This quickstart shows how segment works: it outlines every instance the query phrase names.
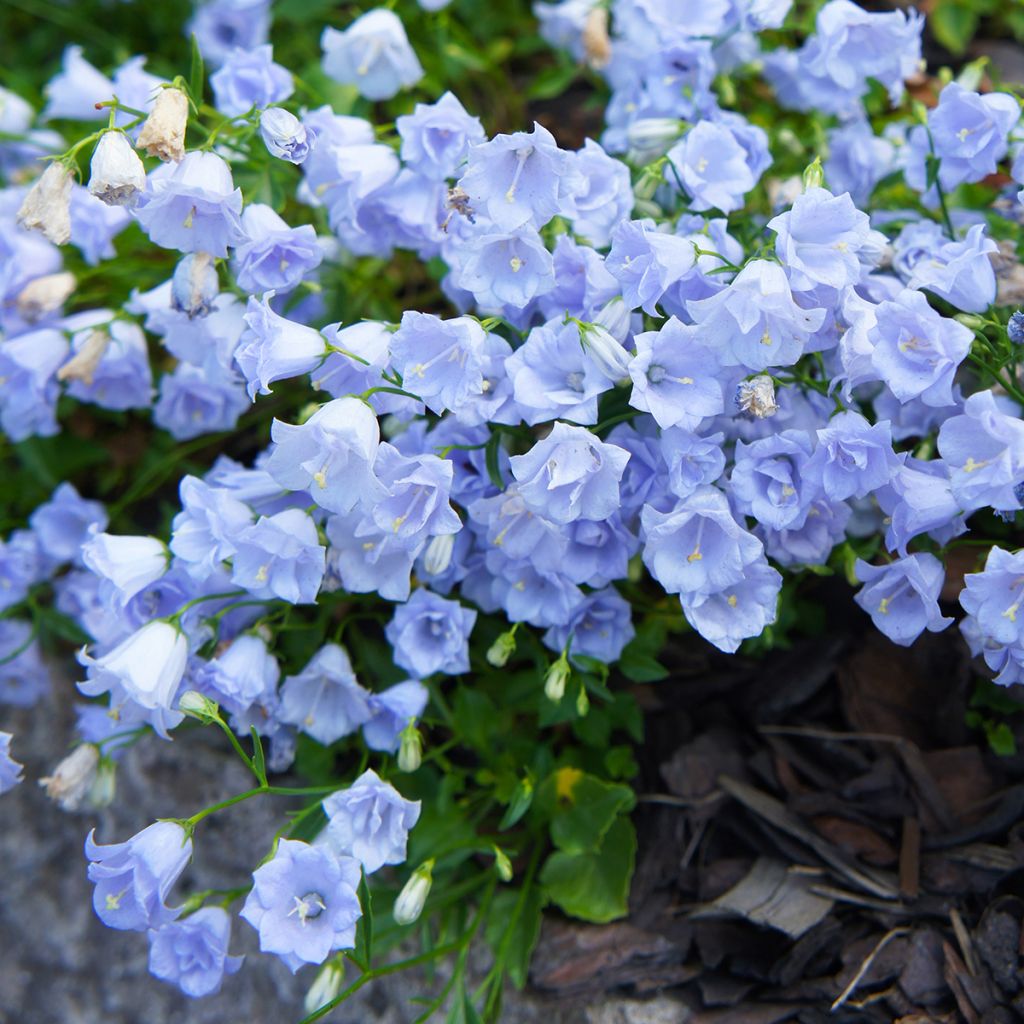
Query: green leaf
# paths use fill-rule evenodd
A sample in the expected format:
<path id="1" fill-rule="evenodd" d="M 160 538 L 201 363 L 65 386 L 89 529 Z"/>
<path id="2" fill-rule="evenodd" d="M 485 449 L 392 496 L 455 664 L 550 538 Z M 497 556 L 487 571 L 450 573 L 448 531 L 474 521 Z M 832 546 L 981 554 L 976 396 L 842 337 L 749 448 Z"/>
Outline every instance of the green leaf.
<path id="1" fill-rule="evenodd" d="M 523 779 L 518 783 L 504 814 L 498 826 L 498 831 L 503 831 L 515 825 L 523 816 L 531 805 L 534 794 L 533 783 L 528 779 Z"/>
<path id="2" fill-rule="evenodd" d="M 496 893 L 486 924 L 485 939 L 497 959 L 504 952 L 503 969 L 518 990 L 526 986 L 531 955 L 539 937 L 545 898 L 539 887 L 533 886 L 524 895 L 521 888 L 503 888 Z"/>
<path id="3" fill-rule="evenodd" d="M 1011 756 L 1015 754 L 1017 749 L 1014 733 L 1006 722 L 988 723 L 986 730 L 986 737 L 993 752 L 1000 756 Z"/>
<path id="4" fill-rule="evenodd" d="M 550 775 L 538 789 L 536 801 L 539 812 L 549 818 L 552 842 L 562 851 L 574 854 L 596 849 L 618 815 L 631 810 L 635 804 L 635 795 L 630 787 L 607 782 L 569 766 L 564 766 Z"/>
<path id="5" fill-rule="evenodd" d="M 356 946 L 356 955 L 368 969 L 371 964 L 373 945 L 373 923 L 372 900 L 371 892 L 366 880 L 365 872 L 363 871 L 358 888 L 358 894 L 362 915 L 357 923 Z"/>
<path id="6" fill-rule="evenodd" d="M 951 52 L 958 55 L 962 53 L 975 33 L 978 23 L 978 13 L 968 4 L 964 4 L 951 0 L 944 0 L 930 13 L 929 26 L 936 39 Z"/>
<path id="7" fill-rule="evenodd" d="M 623 675 L 632 682 L 641 683 L 655 682 L 666 678 L 669 674 L 668 670 L 663 666 L 652 656 L 638 649 L 631 649 L 629 645 L 623 650 L 618 666 Z"/>
<path id="8" fill-rule="evenodd" d="M 636 834 L 630 821 L 624 817 L 618 819 L 608 831 L 600 849 L 576 855 L 556 850 L 546 861 L 540 875 L 540 880 L 548 897 L 567 914 L 593 923 L 605 923 L 625 916 L 628 910 L 628 894 L 635 863 Z"/>

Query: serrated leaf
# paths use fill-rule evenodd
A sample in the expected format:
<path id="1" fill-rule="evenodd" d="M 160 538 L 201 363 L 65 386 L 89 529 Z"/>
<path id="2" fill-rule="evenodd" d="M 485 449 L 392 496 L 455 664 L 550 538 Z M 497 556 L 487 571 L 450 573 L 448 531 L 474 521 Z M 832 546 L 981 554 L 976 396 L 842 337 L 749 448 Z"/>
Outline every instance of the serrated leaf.
<path id="1" fill-rule="evenodd" d="M 548 858 L 541 872 L 540 880 L 549 899 L 569 915 L 595 923 L 605 923 L 625 916 L 628 910 L 628 894 L 635 863 L 636 837 L 632 824 L 626 817 L 620 817 L 607 832 L 599 849 L 579 854 L 556 851 Z"/>

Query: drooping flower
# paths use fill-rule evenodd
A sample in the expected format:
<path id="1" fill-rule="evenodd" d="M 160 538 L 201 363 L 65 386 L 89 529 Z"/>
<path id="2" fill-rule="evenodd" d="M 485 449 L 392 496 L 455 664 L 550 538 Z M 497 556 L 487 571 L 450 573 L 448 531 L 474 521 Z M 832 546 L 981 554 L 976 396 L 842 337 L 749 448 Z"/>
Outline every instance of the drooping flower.
<path id="1" fill-rule="evenodd" d="M 168 821 L 157 821 L 123 843 L 100 845 L 94 841 L 94 830 L 90 832 L 85 844 L 85 855 L 89 859 L 88 878 L 95 884 L 93 907 L 98 917 L 109 927 L 122 930 L 143 931 L 160 926 L 176 918 L 181 909 L 166 907 L 167 896 L 192 856 L 192 841 L 180 824 Z"/>
<path id="2" fill-rule="evenodd" d="M 135 203 L 145 187 L 145 168 L 124 133 L 115 130 L 103 133 L 91 158 L 89 186 L 89 192 L 109 205 L 130 207 Z"/>

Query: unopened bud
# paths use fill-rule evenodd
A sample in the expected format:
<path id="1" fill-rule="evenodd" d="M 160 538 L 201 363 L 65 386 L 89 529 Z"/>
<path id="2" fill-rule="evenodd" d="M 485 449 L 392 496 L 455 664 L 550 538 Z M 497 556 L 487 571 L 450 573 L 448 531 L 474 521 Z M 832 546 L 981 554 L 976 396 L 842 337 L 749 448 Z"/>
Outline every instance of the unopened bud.
<path id="1" fill-rule="evenodd" d="M 619 341 L 603 327 L 592 323 L 580 323 L 579 329 L 581 341 L 587 354 L 603 375 L 612 381 L 617 382 L 629 377 L 628 368 L 631 356 Z"/>
<path id="2" fill-rule="evenodd" d="M 58 310 L 73 292 L 76 286 L 76 278 L 69 272 L 63 271 L 38 277 L 29 282 L 19 293 L 16 298 L 16 311 L 27 322 L 34 322 Z"/>
<path id="3" fill-rule="evenodd" d="M 89 192 L 108 205 L 115 206 L 134 206 L 145 186 L 146 174 L 143 164 L 124 133 L 115 129 L 102 134 L 91 158 Z"/>
<path id="4" fill-rule="evenodd" d="M 187 255 L 180 260 L 175 269 L 172 279 L 171 302 L 172 308 L 187 315 L 191 319 L 207 315 L 219 293 L 219 282 L 213 256 L 206 252 L 195 252 Z"/>
<path id="5" fill-rule="evenodd" d="M 493 846 L 493 850 L 495 858 L 495 869 L 500 879 L 505 882 L 511 881 L 513 874 L 513 870 L 511 862 L 509 858 L 505 852 L 497 846 Z"/>
<path id="6" fill-rule="evenodd" d="M 340 993 L 344 975 L 344 965 L 342 960 L 334 959 L 326 964 L 317 974 L 304 999 L 304 1010 L 306 1014 L 312 1014 L 330 1002 Z"/>
<path id="7" fill-rule="evenodd" d="M 504 667 L 516 649 L 515 627 L 501 634 L 490 647 L 486 654 L 487 661 L 494 667 L 499 668 Z"/>
<path id="8" fill-rule="evenodd" d="M 57 370 L 56 376 L 59 381 L 78 380 L 90 386 L 97 367 L 102 359 L 111 340 L 107 331 L 103 329 L 92 330 L 73 357 Z"/>
<path id="9" fill-rule="evenodd" d="M 802 176 L 803 187 L 805 191 L 813 188 L 819 188 L 823 186 L 824 180 L 824 175 L 820 156 L 816 156 L 815 160 L 809 165 L 805 169 Z"/>
<path id="10" fill-rule="evenodd" d="M 684 125 L 679 119 L 667 117 L 645 117 L 632 122 L 627 129 L 627 142 L 631 159 L 638 163 L 648 164 L 662 156 L 667 152 L 682 133 Z M 650 198 L 653 192 L 645 197 Z"/>
<path id="11" fill-rule="evenodd" d="M 608 13 L 605 7 L 597 6 L 590 11 L 585 21 L 582 33 L 582 40 L 586 61 L 589 67 L 594 70 L 600 70 L 607 66 L 611 59 L 612 52 L 608 29 Z"/>
<path id="12" fill-rule="evenodd" d="M 432 885 L 432 872 L 435 859 L 430 859 L 419 866 L 413 873 L 397 897 L 393 909 L 394 920 L 400 925 L 407 925 L 416 921 L 421 914 Z"/>
<path id="13" fill-rule="evenodd" d="M 609 301 L 594 317 L 593 324 L 607 330 L 617 341 L 624 343 L 629 333 L 632 312 L 622 298 L 619 296 Z"/>
<path id="14" fill-rule="evenodd" d="M 736 395 L 736 403 L 740 410 L 760 419 L 770 417 L 778 413 L 778 406 L 776 401 L 774 383 L 771 377 L 767 375 L 759 375 L 749 380 L 743 381 L 738 385 Z"/>
<path id="15" fill-rule="evenodd" d="M 560 702 L 564 695 L 566 686 L 571 674 L 570 667 L 564 655 L 551 665 L 547 673 L 544 686 L 544 691 L 547 698 L 553 702 Z"/>
<path id="16" fill-rule="evenodd" d="M 207 696 L 195 690 L 187 690 L 179 700 L 179 710 L 190 717 L 195 718 L 206 724 L 216 721 L 220 718 L 218 704 Z"/>
<path id="17" fill-rule="evenodd" d="M 86 801 L 89 807 L 95 809 L 100 809 L 110 805 L 113 801 L 116 793 L 116 776 L 117 768 L 116 763 L 110 757 L 101 757 L 93 782 L 89 790 Z"/>
<path id="18" fill-rule="evenodd" d="M 422 738 L 416 726 L 414 721 L 410 721 L 400 735 L 400 744 L 397 759 L 398 766 L 401 771 L 409 773 L 416 771 L 422 762 L 422 751 L 423 745 Z"/>
<path id="19" fill-rule="evenodd" d="M 72 172 L 66 165 L 58 161 L 53 161 L 28 192 L 19 209 L 16 218 L 19 225 L 28 230 L 37 230 L 57 246 L 67 244 L 71 236 L 70 206 L 72 179 Z"/>
<path id="20" fill-rule="evenodd" d="M 579 717 L 585 717 L 589 711 L 590 704 L 588 695 L 586 691 L 585 687 L 581 686 L 576 701 L 576 709 Z"/>
<path id="21" fill-rule="evenodd" d="M 433 537 L 427 545 L 424 556 L 424 569 L 430 575 L 439 575 L 447 570 L 451 562 L 455 539 L 454 534 L 441 534 Z"/>
<path id="22" fill-rule="evenodd" d="M 155 156 L 164 161 L 180 162 L 184 157 L 184 142 L 189 109 L 188 100 L 184 93 L 174 88 L 165 88 L 160 91 L 136 141 L 136 148 L 145 150 L 148 155 Z"/>
<path id="23" fill-rule="evenodd" d="M 74 811 L 80 807 L 89 793 L 95 779 L 100 759 L 99 749 L 93 744 L 86 743 L 77 747 L 59 763 L 52 775 L 40 779 L 39 783 L 45 790 L 48 797 L 56 802 L 63 810 Z"/>

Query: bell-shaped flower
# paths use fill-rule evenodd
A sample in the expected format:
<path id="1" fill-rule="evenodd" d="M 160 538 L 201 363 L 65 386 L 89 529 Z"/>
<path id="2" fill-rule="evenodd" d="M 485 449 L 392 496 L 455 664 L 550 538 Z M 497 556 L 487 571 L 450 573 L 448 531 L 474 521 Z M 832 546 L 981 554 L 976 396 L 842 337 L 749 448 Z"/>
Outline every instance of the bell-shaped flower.
<path id="1" fill-rule="evenodd" d="M 166 907 L 167 896 L 192 856 L 192 841 L 180 824 L 168 821 L 159 821 L 144 829 L 125 842 L 106 845 L 95 843 L 93 830 L 86 839 L 85 854 L 89 860 L 88 877 L 95 885 L 93 904 L 97 916 L 109 927 L 122 930 L 143 931 L 163 925 L 177 917 L 181 910 Z"/>
<path id="2" fill-rule="evenodd" d="M 370 100 L 390 99 L 401 90 L 417 84 L 424 72 L 410 44 L 401 21 L 393 11 L 378 7 L 359 17 L 343 32 L 331 27 L 325 28 L 321 38 L 323 52 L 323 70 L 328 77 L 343 84 L 355 86 L 363 97 Z"/>
<path id="3" fill-rule="evenodd" d="M 942 616 L 937 604 L 946 572 L 935 555 L 916 553 L 885 565 L 875 566 L 858 559 L 855 565 L 856 576 L 864 585 L 855 596 L 857 604 L 870 615 L 876 627 L 892 641 L 902 646 L 909 646 L 925 630 L 938 633 L 953 622 L 952 618 Z"/>

